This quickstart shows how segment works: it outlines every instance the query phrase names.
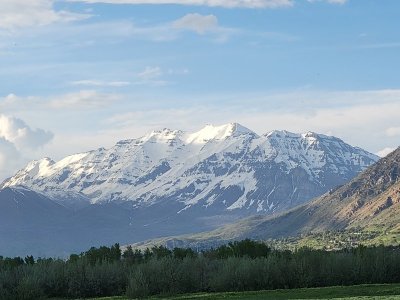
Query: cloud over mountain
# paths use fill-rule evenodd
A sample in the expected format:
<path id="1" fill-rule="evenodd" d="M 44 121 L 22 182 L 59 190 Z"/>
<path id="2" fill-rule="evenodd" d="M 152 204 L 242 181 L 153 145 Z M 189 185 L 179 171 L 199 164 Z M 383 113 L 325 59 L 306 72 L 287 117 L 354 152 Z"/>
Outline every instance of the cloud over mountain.
<path id="1" fill-rule="evenodd" d="M 33 129 L 21 119 L 0 114 L 0 177 L 6 176 L 17 168 L 24 156 L 30 156 L 29 153 L 32 152 L 50 142 L 53 138 L 53 133 L 40 129 Z"/>

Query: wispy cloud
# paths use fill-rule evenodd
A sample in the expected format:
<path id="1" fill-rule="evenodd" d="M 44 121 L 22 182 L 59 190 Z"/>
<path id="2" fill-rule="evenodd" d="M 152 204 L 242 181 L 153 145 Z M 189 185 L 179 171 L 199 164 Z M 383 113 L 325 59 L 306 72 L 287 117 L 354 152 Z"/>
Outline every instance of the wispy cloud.
<path id="1" fill-rule="evenodd" d="M 118 4 L 136 4 L 134 5 L 143 4 L 173 4 L 180 5 L 201 6 L 220 7 L 233 8 L 237 7 L 250 8 L 269 8 L 290 7 L 294 4 L 292 0 L 68 0 L 71 2 L 99 3 Z"/>
<path id="2" fill-rule="evenodd" d="M 398 127 L 393 127 L 387 128 L 385 132 L 388 137 L 395 137 L 400 136 L 400 126 Z"/>
<path id="3" fill-rule="evenodd" d="M 0 3 L 0 30 L 13 30 L 26 27 L 35 26 L 42 26 L 57 22 L 67 22 L 81 20 L 89 17 L 89 15 L 85 14 L 74 13 L 69 11 L 61 10 L 58 11 L 53 8 L 53 0 L 2 0 Z"/>
<path id="4" fill-rule="evenodd" d="M 55 97 L 53 100 L 49 101 L 47 105 L 51 108 L 58 109 L 70 109 L 74 110 L 87 109 L 99 108 L 107 106 L 120 99 L 119 95 L 111 94 L 103 94 L 93 90 L 84 90 L 78 92 L 66 94 L 64 95 Z"/>
<path id="5" fill-rule="evenodd" d="M 198 6 L 220 7 L 229 8 L 244 8 L 253 9 L 278 8 L 293 7 L 297 0 L 66 0 L 72 2 L 82 2 L 92 4 L 98 3 L 115 4 L 126 4 L 139 5 L 143 4 L 162 5 L 170 4 L 175 5 Z M 325 2 L 331 4 L 337 4 L 342 5 L 348 2 L 350 0 L 306 0 L 311 3 L 318 2 Z"/>
<path id="6" fill-rule="evenodd" d="M 192 32 L 199 35 L 211 35 L 213 40 L 217 42 L 224 42 L 228 41 L 231 36 L 236 35 L 242 34 L 243 36 L 244 31 L 239 29 L 220 26 L 218 19 L 215 15 L 203 15 L 196 13 L 190 13 L 172 22 L 168 25 L 171 29 L 178 32 Z"/>
<path id="7" fill-rule="evenodd" d="M 112 104 L 121 99 L 120 95 L 109 93 L 103 93 L 93 90 L 81 90 L 81 91 L 58 95 L 45 97 L 36 97 L 32 96 L 24 97 L 20 97 L 14 94 L 10 94 L 3 98 L 0 98 L 0 109 L 10 111 L 32 109 L 33 106 L 37 110 L 49 109 L 56 110 L 83 110 L 103 108 Z"/>
<path id="8" fill-rule="evenodd" d="M 171 83 L 171 76 L 183 76 L 189 74 L 189 69 L 172 69 L 164 70 L 158 66 L 146 66 L 143 70 L 135 74 L 136 80 L 131 83 L 137 85 L 163 86 Z"/>
<path id="9" fill-rule="evenodd" d="M 342 5 L 348 2 L 350 0 L 306 0 L 311 3 L 318 2 L 325 2 L 331 4 L 337 4 Z"/>
<path id="10" fill-rule="evenodd" d="M 386 42 L 388 43 L 383 42 L 381 43 L 367 44 L 359 46 L 358 47 L 358 48 L 365 49 L 377 49 L 394 48 L 400 48 L 400 42 Z"/>
<path id="11" fill-rule="evenodd" d="M 153 67 L 147 66 L 145 69 L 137 74 L 137 77 L 143 80 L 147 81 L 156 79 L 160 78 L 163 74 L 163 72 L 160 67 Z"/>
<path id="12" fill-rule="evenodd" d="M 162 86 L 166 86 L 169 82 L 161 77 L 165 76 L 164 75 L 164 72 L 160 67 L 148 66 L 145 69 L 135 74 L 136 80 L 132 84 L 139 85 Z"/>
<path id="13" fill-rule="evenodd" d="M 291 42 L 298 41 L 298 37 L 293 36 L 285 33 L 257 31 L 225 26 L 220 23 L 216 15 L 192 13 L 166 22 L 136 23 L 126 19 L 118 19 L 111 21 L 95 21 L 80 23 L 55 24 L 34 30 L 21 31 L 18 36 L 9 37 L 0 41 L 0 54 L 10 55 L 16 51 L 29 51 L 43 49 L 53 49 L 77 51 L 83 48 L 92 48 L 97 45 L 110 46 L 135 40 L 139 41 L 161 43 L 168 43 L 190 37 L 196 37 L 205 42 L 216 43 L 225 43 L 235 38 L 261 41 L 274 41 Z M 106 86 L 106 80 L 95 78 L 85 78 L 77 81 L 76 85 L 100 86 L 100 82 Z M 46 39 L 45 43 L 39 42 Z M 16 68 L 12 68 L 13 73 Z"/>
<path id="14" fill-rule="evenodd" d="M 210 31 L 214 31 L 219 28 L 217 16 L 213 15 L 203 15 L 196 13 L 191 13 L 193 14 L 188 14 L 172 23 L 172 27 L 178 29 L 186 30 L 190 30 L 195 32 L 199 34 L 203 34 Z"/>
<path id="15" fill-rule="evenodd" d="M 227 41 L 232 36 L 236 34 L 243 34 L 242 30 L 234 28 L 225 27 L 220 25 L 217 16 L 211 14 L 209 15 L 204 15 L 197 13 L 189 13 L 180 18 L 165 24 L 148 28 L 141 28 L 143 29 L 136 28 L 136 30 L 144 30 L 148 33 L 153 33 L 155 38 L 152 40 L 166 41 L 179 38 L 186 32 L 191 32 L 198 35 L 210 35 L 212 40 L 221 42 Z"/>
<path id="16" fill-rule="evenodd" d="M 127 81 L 105 81 L 89 79 L 90 80 L 85 80 L 73 81 L 69 83 L 72 85 L 79 86 L 83 86 L 102 87 L 122 87 L 129 86 L 131 83 Z"/>
<path id="17" fill-rule="evenodd" d="M 171 75 L 186 75 L 190 73 L 189 69 L 185 68 L 181 69 L 168 69 L 167 73 Z"/>
<path id="18" fill-rule="evenodd" d="M 190 33 L 196 35 L 208 37 L 212 40 L 226 40 L 235 35 L 243 34 L 243 30 L 225 27 L 219 24 L 217 16 L 211 15 L 204 15 L 195 13 L 185 15 L 178 19 L 163 23 L 143 24 L 137 24 L 127 20 L 123 20 L 111 22 L 72 25 L 61 34 L 70 37 L 78 38 L 82 37 L 86 40 L 88 36 L 95 40 L 103 40 L 109 42 L 118 39 L 122 39 L 133 38 L 139 40 L 158 42 L 170 42 L 182 38 L 185 34 Z"/>
<path id="19" fill-rule="evenodd" d="M 329 3 L 334 4 L 344 4 L 349 1 L 347 0 L 325 0 Z"/>

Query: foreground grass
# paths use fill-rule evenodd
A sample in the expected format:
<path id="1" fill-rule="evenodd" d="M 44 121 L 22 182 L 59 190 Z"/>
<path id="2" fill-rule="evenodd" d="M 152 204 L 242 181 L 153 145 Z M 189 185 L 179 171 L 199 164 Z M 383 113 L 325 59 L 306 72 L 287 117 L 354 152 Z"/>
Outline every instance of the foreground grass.
<path id="1" fill-rule="evenodd" d="M 270 299 L 337 299 L 335 300 L 344 299 L 352 300 L 355 299 L 359 300 L 366 299 L 393 300 L 397 299 L 400 300 L 400 284 L 388 284 L 386 285 L 363 285 L 342 287 L 313 288 L 278 290 L 267 291 L 245 292 L 213 293 L 207 293 L 184 295 L 172 297 L 154 297 L 150 299 L 188 300 L 193 299 L 195 300 L 200 299 L 240 299 L 247 300 Z M 109 298 L 99 298 L 95 300 L 125 300 L 128 298 L 120 297 L 113 297 Z"/>

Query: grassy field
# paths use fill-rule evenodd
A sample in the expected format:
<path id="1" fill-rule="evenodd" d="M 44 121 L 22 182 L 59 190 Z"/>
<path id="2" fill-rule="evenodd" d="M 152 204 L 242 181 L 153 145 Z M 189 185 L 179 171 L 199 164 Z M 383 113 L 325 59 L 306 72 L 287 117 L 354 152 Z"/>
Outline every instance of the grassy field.
<path id="1" fill-rule="evenodd" d="M 188 300 L 195 299 L 240 299 L 247 300 L 270 299 L 342 299 L 376 299 L 383 300 L 400 299 L 400 284 L 390 284 L 386 285 L 364 285 L 344 287 L 313 288 L 303 289 L 281 290 L 234 293 L 217 293 L 184 295 L 173 297 L 154 297 L 150 299 Z M 128 298 L 120 297 L 113 297 L 97 299 L 95 300 L 125 300 Z"/>

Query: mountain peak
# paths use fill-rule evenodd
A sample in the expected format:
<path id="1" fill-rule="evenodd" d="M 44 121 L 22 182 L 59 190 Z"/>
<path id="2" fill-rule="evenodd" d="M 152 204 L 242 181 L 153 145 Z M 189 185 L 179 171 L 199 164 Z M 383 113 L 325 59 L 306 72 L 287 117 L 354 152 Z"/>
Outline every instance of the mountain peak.
<path id="1" fill-rule="evenodd" d="M 319 136 L 320 135 L 316 133 L 311 131 L 309 131 L 307 132 L 302 134 L 303 137 L 306 138 L 318 138 Z"/>
<path id="2" fill-rule="evenodd" d="M 295 138 L 299 137 L 299 134 L 294 133 L 284 130 L 273 130 L 264 135 L 264 136 L 269 137 L 285 138 L 290 137 Z"/>
<path id="3" fill-rule="evenodd" d="M 152 135 L 168 135 L 172 134 L 181 133 L 181 131 L 179 130 L 173 130 L 168 128 L 164 128 L 159 130 L 154 130 L 149 134 Z"/>
<path id="4" fill-rule="evenodd" d="M 295 138 L 304 139 L 310 141 L 314 141 L 323 139 L 338 140 L 338 138 L 331 136 L 329 136 L 311 131 L 308 131 L 304 133 L 295 133 L 285 130 L 273 130 L 264 135 L 265 137 L 270 138 L 276 138 L 280 139 L 291 138 Z"/>
<path id="5" fill-rule="evenodd" d="M 164 139 L 173 139 L 182 134 L 183 132 L 179 130 L 173 130 L 168 128 L 164 128 L 160 130 L 155 130 L 153 131 L 145 137 L 151 138 Z"/>
<path id="6" fill-rule="evenodd" d="M 387 156 L 379 160 L 379 161 L 357 177 L 350 183 L 343 187 L 344 192 L 343 190 L 342 194 L 347 196 L 356 194 L 361 195 L 365 198 L 372 195 L 378 194 L 385 190 L 394 183 L 400 181 L 400 147 L 394 151 Z"/>
<path id="7" fill-rule="evenodd" d="M 221 140 L 225 139 L 229 137 L 234 137 L 247 134 L 256 135 L 253 131 L 237 123 L 228 123 L 228 124 L 217 126 L 211 124 L 207 124 L 204 128 L 199 131 L 189 135 L 187 139 L 187 143 L 195 143 L 200 144 L 205 143 L 211 140 Z"/>
<path id="8" fill-rule="evenodd" d="M 26 169 L 31 176 L 34 176 L 38 174 L 43 175 L 40 173 L 42 173 L 50 167 L 55 164 L 55 161 L 54 161 L 48 157 L 46 157 L 44 158 L 39 160 L 35 160 L 28 164 L 28 165 L 26 168 Z"/>

